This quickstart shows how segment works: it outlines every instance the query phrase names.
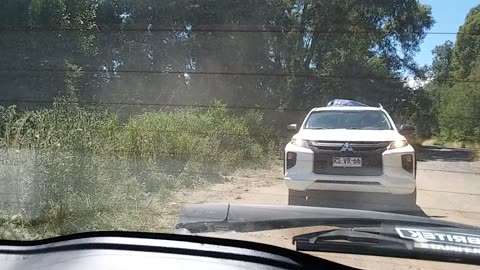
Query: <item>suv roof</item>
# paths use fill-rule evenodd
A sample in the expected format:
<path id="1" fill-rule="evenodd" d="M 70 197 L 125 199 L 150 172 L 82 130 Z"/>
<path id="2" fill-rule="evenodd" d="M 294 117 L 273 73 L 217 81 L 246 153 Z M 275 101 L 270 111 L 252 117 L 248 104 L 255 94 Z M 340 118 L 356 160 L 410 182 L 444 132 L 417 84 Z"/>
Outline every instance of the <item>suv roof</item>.
<path id="1" fill-rule="evenodd" d="M 356 111 L 362 110 L 363 111 L 382 111 L 384 110 L 380 107 L 374 107 L 356 106 L 335 106 L 331 107 L 321 107 L 313 108 L 311 111 Z"/>

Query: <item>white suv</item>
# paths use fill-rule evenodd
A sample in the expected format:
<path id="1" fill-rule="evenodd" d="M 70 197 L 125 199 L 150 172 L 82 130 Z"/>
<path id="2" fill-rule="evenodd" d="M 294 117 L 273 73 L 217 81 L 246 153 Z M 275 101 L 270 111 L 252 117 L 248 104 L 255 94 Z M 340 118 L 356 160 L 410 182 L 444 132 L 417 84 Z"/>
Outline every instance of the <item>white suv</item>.
<path id="1" fill-rule="evenodd" d="M 289 190 L 289 204 L 302 204 L 302 201 L 308 199 L 307 192 L 320 190 L 358 192 L 371 192 L 397 195 L 406 203 L 415 205 L 416 197 L 416 162 L 415 151 L 403 135 L 411 135 L 414 131 L 413 126 L 403 125 L 398 131 L 391 118 L 383 108 L 359 106 L 354 102 L 355 106 L 334 106 L 315 108 L 309 112 L 298 132 L 292 138 L 285 148 L 284 178 Z M 296 124 L 291 124 L 288 129 L 297 129 Z"/>

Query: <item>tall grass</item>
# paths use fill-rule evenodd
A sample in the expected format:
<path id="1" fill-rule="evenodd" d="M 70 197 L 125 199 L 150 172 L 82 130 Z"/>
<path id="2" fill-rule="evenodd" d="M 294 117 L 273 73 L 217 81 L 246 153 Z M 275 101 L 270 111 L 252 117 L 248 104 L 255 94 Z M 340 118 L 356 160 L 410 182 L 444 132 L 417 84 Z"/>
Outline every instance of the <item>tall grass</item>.
<path id="1" fill-rule="evenodd" d="M 33 111 L 20 111 L 13 107 L 6 108 L 0 107 L 0 144 L 2 163 L 0 173 L 0 187 L 3 221 L 0 237 L 11 238 L 34 238 L 94 230 L 159 230 L 148 208 L 154 202 L 158 204 L 167 203 L 172 193 L 180 188 L 201 186 L 217 180 L 240 167 L 257 166 L 268 162 L 272 145 L 271 135 L 263 122 L 261 113 L 251 111 L 239 116 L 231 113 L 218 101 L 211 109 L 169 112 L 150 112 L 130 118 L 125 122 L 120 121 L 114 114 L 90 110 L 58 101 L 52 108 Z"/>

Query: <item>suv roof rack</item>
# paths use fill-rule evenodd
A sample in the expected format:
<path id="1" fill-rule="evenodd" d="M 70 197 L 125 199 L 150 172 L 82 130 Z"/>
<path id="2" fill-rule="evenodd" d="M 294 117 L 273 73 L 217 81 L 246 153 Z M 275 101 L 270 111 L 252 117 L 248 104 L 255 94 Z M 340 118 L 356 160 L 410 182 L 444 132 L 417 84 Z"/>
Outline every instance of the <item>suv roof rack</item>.
<path id="1" fill-rule="evenodd" d="M 346 106 L 356 106 L 365 107 L 369 107 L 369 106 L 363 103 L 356 101 L 352 100 L 340 99 L 334 99 L 327 104 L 327 107 Z"/>

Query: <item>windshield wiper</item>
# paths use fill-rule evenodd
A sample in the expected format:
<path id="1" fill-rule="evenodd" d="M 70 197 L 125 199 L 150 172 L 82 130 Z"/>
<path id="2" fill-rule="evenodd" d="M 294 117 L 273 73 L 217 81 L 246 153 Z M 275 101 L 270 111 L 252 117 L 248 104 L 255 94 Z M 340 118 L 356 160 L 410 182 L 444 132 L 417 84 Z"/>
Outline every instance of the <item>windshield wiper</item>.
<path id="1" fill-rule="evenodd" d="M 348 209 L 295 206 L 208 204 L 188 206 L 182 210 L 177 226 L 177 232 L 188 233 L 196 233 L 226 231 L 247 232 L 303 227 L 318 226 L 322 225 L 336 228 L 296 236 L 292 239 L 299 251 L 318 251 L 407 258 L 454 262 L 462 262 L 480 265 L 480 228 L 473 226 L 428 218 L 397 214 Z"/>
<path id="2" fill-rule="evenodd" d="M 399 250 L 407 251 L 411 252 L 414 248 L 413 241 L 399 238 L 395 231 L 394 225 L 389 225 L 383 224 L 382 226 L 372 227 L 359 227 L 343 228 L 304 234 L 293 237 L 293 241 L 298 251 L 342 252 L 355 253 L 356 250 L 361 249 L 363 253 L 368 252 L 368 254 L 377 254 L 379 249 L 384 250 L 389 250 L 393 251 L 397 254 Z"/>
<path id="3" fill-rule="evenodd" d="M 402 238 L 395 225 L 383 225 L 380 227 L 359 227 L 343 228 L 304 234 L 293 237 L 293 243 L 298 251 L 345 253 L 351 254 L 420 259 L 427 260 L 461 263 L 475 264 L 480 265 L 480 245 L 473 245 L 470 243 L 464 242 L 462 237 L 469 238 L 470 236 L 474 243 L 480 238 L 480 233 L 474 234 L 471 230 L 467 231 L 460 229 L 459 231 L 448 228 L 414 227 L 410 229 L 413 235 L 423 232 L 425 235 L 432 236 L 428 239 L 410 239 Z"/>

